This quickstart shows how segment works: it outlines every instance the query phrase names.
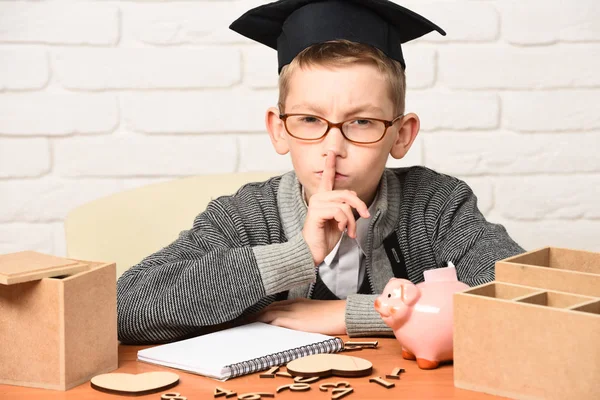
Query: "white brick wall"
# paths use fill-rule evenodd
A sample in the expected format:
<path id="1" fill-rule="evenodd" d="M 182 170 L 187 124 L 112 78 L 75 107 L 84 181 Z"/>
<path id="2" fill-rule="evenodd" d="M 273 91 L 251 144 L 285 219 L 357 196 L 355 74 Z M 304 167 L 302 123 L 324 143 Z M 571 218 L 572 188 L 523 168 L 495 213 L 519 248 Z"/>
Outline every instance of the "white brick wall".
<path id="1" fill-rule="evenodd" d="M 275 154 L 264 130 L 264 110 L 277 102 L 276 53 L 229 31 L 229 23 L 262 0 L 201 1 L 40 1 L 34 2 L 0 1 L 0 253 L 29 249 L 62 255 L 65 251 L 63 220 L 70 210 L 94 199 L 153 182 L 191 175 L 243 171 L 285 171 L 292 167 L 289 159 Z M 600 251 L 600 48 L 600 0 L 485 0 L 409 0 L 401 3 L 437 23 L 449 33 L 445 38 L 433 33 L 404 46 L 408 67 L 407 109 L 420 115 L 423 130 L 405 161 L 390 160 L 389 166 L 424 165 L 464 179 L 478 195 L 480 208 L 490 220 L 504 224 L 514 238 L 528 249 L 549 245 L 564 246 Z"/>

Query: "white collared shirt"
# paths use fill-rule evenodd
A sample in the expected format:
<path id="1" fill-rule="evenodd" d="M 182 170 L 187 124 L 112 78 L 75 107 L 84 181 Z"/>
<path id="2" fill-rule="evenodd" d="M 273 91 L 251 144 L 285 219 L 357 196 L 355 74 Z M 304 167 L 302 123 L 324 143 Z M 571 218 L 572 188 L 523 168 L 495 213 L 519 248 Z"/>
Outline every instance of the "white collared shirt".
<path id="1" fill-rule="evenodd" d="M 365 272 L 364 258 L 365 254 L 363 249 L 366 249 L 368 230 L 370 221 L 375 212 L 375 205 L 377 201 L 378 193 L 369 208 L 370 217 L 365 219 L 360 217 L 356 222 L 356 239 L 350 238 L 345 231 L 337 244 L 318 267 L 320 278 L 335 295 L 341 299 L 346 299 L 348 295 L 357 293 L 360 286 L 364 278 Z M 302 187 L 302 197 L 306 204 L 304 189 Z"/>

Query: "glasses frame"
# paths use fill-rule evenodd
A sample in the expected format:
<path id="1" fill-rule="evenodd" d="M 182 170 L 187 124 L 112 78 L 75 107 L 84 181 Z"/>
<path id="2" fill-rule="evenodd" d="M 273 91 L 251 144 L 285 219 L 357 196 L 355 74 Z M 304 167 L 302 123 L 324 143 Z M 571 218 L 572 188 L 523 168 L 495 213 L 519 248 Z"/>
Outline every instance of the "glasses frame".
<path id="1" fill-rule="evenodd" d="M 398 116 L 392 120 L 386 120 L 368 117 L 355 117 L 338 123 L 334 123 L 322 117 L 313 114 L 295 113 L 290 113 L 288 114 L 280 114 L 279 117 L 283 122 L 286 130 L 289 135 L 299 140 L 310 141 L 317 141 L 323 139 L 329 132 L 333 128 L 338 128 L 345 139 L 354 144 L 373 144 L 381 141 L 387 132 L 388 128 L 405 115 L 403 114 Z M 356 141 L 347 137 L 342 128 L 345 123 L 355 120 L 361 120 L 359 119 L 379 121 L 385 124 L 385 128 L 380 138 L 374 141 L 366 142 Z M 327 129 L 323 135 L 317 138 L 307 139 L 298 137 L 291 133 L 287 126 L 287 118 L 294 116 L 302 116 L 313 117 L 325 121 L 328 125 Z"/>

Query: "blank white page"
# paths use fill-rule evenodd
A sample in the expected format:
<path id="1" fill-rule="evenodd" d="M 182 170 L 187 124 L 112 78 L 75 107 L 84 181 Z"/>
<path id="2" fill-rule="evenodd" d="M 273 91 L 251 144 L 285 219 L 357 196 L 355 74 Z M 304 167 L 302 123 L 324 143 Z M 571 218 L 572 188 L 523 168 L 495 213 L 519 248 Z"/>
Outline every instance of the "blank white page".
<path id="1" fill-rule="evenodd" d="M 176 342 L 145 349 L 138 352 L 138 360 L 185 370 L 221 379 L 225 373 L 223 369 L 227 366 L 276 353 L 333 339 L 331 336 L 293 330 L 259 322 L 236 327 Z"/>

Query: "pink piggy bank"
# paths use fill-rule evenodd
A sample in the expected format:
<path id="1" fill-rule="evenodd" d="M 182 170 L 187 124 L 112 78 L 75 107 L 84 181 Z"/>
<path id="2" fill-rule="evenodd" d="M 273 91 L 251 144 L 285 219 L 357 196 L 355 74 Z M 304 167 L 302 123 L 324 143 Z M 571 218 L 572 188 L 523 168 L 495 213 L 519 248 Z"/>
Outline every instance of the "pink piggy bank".
<path id="1" fill-rule="evenodd" d="M 394 332 L 395 336 L 402 345 L 402 355 L 403 359 L 416 360 L 421 369 L 436 369 L 442 361 L 448 361 L 453 359 L 453 294 L 470 286 L 458 281 L 454 265 L 448 263 L 448 267 L 428 270 L 424 272 L 424 282 L 416 285 L 406 279 L 391 278 L 383 292 L 375 301 L 375 308 L 380 314 L 383 320 Z"/>

